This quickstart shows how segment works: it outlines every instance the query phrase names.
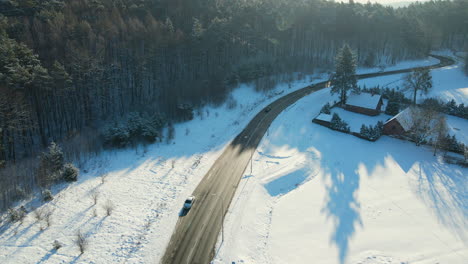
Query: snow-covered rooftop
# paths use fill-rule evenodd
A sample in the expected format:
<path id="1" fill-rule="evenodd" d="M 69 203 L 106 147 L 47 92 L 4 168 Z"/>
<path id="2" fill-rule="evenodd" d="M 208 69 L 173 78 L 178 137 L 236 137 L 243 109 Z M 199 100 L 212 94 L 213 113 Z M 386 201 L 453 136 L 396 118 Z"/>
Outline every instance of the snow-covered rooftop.
<path id="1" fill-rule="evenodd" d="M 413 117 L 413 111 L 417 111 L 417 108 L 409 107 L 405 109 L 386 122 L 387 123 L 395 119 L 397 120 L 406 132 L 410 130 L 412 126 L 413 122 L 412 115 Z"/>
<path id="2" fill-rule="evenodd" d="M 349 105 L 361 107 L 371 109 L 376 109 L 381 98 L 381 95 L 375 94 L 377 95 L 373 95 L 368 93 L 363 93 L 359 94 L 350 94 L 347 100 L 347 105 Z"/>
<path id="3" fill-rule="evenodd" d="M 331 122 L 332 118 L 332 115 L 323 113 L 320 114 L 314 119 L 328 122 Z"/>

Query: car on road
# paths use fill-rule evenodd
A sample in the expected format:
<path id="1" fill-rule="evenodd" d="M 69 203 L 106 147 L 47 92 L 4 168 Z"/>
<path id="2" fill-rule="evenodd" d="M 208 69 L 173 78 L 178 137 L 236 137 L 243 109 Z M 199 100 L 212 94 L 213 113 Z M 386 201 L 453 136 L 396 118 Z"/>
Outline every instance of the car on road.
<path id="1" fill-rule="evenodd" d="M 185 201 L 183 207 L 186 210 L 190 210 L 190 209 L 193 205 L 195 201 L 195 196 L 189 196 Z"/>
<path id="2" fill-rule="evenodd" d="M 269 106 L 267 106 L 264 111 L 267 113 L 270 111 L 271 111 L 271 107 Z"/>

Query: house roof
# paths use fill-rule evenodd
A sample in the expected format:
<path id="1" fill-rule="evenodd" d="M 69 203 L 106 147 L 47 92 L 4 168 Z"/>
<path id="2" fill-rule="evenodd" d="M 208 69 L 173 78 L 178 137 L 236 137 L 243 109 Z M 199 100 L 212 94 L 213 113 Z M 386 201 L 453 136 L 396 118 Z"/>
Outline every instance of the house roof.
<path id="1" fill-rule="evenodd" d="M 347 105 L 356 106 L 364 108 L 373 109 L 377 109 L 378 104 L 382 96 L 377 94 L 373 95 L 368 93 L 362 93 L 360 94 L 350 94 L 346 102 Z"/>
<path id="2" fill-rule="evenodd" d="M 419 108 L 412 107 L 408 107 L 396 115 L 392 118 L 387 121 L 386 123 L 388 123 L 391 121 L 396 119 L 405 131 L 406 132 L 410 130 L 413 124 L 413 118 L 412 118 L 414 111 L 420 111 Z"/>
<path id="3" fill-rule="evenodd" d="M 331 122 L 332 119 L 332 115 L 323 113 L 321 113 L 314 119 L 328 122 Z"/>

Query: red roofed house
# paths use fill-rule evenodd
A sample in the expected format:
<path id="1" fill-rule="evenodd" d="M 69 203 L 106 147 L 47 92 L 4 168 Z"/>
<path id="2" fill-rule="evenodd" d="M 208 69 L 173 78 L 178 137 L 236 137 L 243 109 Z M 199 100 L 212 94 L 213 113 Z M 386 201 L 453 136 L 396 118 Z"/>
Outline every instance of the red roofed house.
<path id="1" fill-rule="evenodd" d="M 359 94 L 351 94 L 348 98 L 344 108 L 349 111 L 367 115 L 371 116 L 375 116 L 380 114 L 383 103 L 382 96 L 377 94 L 375 95 L 367 93 L 363 93 Z"/>

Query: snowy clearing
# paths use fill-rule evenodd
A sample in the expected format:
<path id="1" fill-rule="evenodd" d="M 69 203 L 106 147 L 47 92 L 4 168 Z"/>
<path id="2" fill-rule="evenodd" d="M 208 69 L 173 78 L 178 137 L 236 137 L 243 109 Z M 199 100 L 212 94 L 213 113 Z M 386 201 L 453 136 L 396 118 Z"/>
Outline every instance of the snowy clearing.
<path id="1" fill-rule="evenodd" d="M 468 77 L 463 72 L 463 63 L 458 59 L 457 63 L 453 65 L 437 69 L 431 71 L 433 82 L 433 87 L 428 94 L 424 94 L 422 95 L 418 93 L 418 102 L 422 101 L 423 99 L 432 97 L 439 98 L 445 101 L 455 100 L 459 104 L 461 103 L 468 104 Z M 379 85 L 381 87 L 386 88 L 386 87 L 395 89 L 398 87 L 401 91 L 403 88 L 403 78 L 405 74 L 399 74 L 395 75 L 390 75 L 377 78 L 364 79 L 357 82 L 359 86 L 365 86 L 368 88 Z M 411 91 L 407 91 L 405 95 L 409 98 L 412 98 Z"/>
<path id="2" fill-rule="evenodd" d="M 253 159 L 253 172 L 247 171 L 242 179 L 225 220 L 225 237 L 223 242 L 219 236 L 214 263 L 353 263 L 357 264 L 384 263 L 396 264 L 407 263 L 437 263 L 464 264 L 468 258 L 468 169 L 444 163 L 441 158 L 433 156 L 430 147 L 417 147 L 412 143 L 384 136 L 375 142 L 370 142 L 326 128 L 310 122 L 319 112 L 323 102 L 335 100 L 329 94 L 329 90 L 323 90 L 304 98 L 279 116 L 271 125 L 269 135 L 264 137 Z M 457 77 L 444 87 L 436 86 L 438 93 L 453 94 L 450 88 L 466 87 L 468 83 Z M 467 120 L 449 117 L 449 124 L 456 124 L 461 134 L 466 137 Z M 442 80 L 442 75 L 460 76 L 458 67 L 451 67 L 433 75 Z M 365 81 L 377 84 L 386 81 L 389 76 Z"/>
<path id="3" fill-rule="evenodd" d="M 326 78 L 318 76 L 307 76 L 307 81 L 296 81 L 289 89 L 287 84 L 280 85 L 266 94 L 255 92 L 251 86 L 243 85 L 232 92 L 238 106 L 230 110 L 226 105 L 219 107 L 205 107 L 192 121 L 175 125 L 176 137 L 170 144 L 160 143 L 140 148 L 102 153 L 98 159 L 91 160 L 86 166 L 88 172 L 81 175 L 78 182 L 65 186 L 57 186 L 54 190 L 54 200 L 42 206 L 53 210 L 52 225 L 41 231 L 42 223 L 37 223 L 32 212 L 28 214 L 23 223 L 7 224 L 0 228 L 0 263 L 153 263 L 159 260 L 170 238 L 184 199 L 189 195 L 225 147 L 243 128 L 260 109 L 280 96 L 308 85 L 313 78 L 316 83 Z M 267 167 L 263 177 L 246 175 L 241 183 L 259 181 L 259 185 L 249 184 L 239 188 L 238 192 L 248 192 L 252 194 L 235 198 L 231 207 L 235 209 L 247 196 L 254 201 L 261 201 L 261 207 L 257 202 L 244 206 L 244 210 L 252 210 L 258 217 L 257 224 L 251 225 L 257 232 L 242 232 L 251 238 L 250 243 L 255 242 L 259 234 L 269 237 L 271 229 L 266 223 L 272 220 L 273 207 L 283 195 L 312 179 L 308 173 L 305 179 L 303 171 L 313 171 L 316 178 L 321 178 L 321 172 L 309 160 L 319 161 L 324 154 L 312 148 L 304 152 L 289 147 L 300 141 L 298 137 L 284 138 L 287 144 L 282 144 L 275 152 L 263 146 L 257 154 L 255 164 L 263 159 Z M 78 247 L 74 242 L 79 229 L 87 238 L 88 246 L 84 254 L 80 255 Z M 318 98 L 319 102 L 334 101 L 327 89 L 308 98 Z M 335 134 L 337 138 L 360 142 L 364 141 L 319 128 Z M 109 200 L 115 207 L 110 216 L 106 216 L 105 207 Z M 309 105 L 304 116 L 309 127 L 312 112 Z M 57 252 L 51 245 L 57 239 L 63 246 Z M 299 105 L 286 109 L 285 114 L 295 113 Z M 99 193 L 97 205 L 93 205 L 93 192 Z M 321 202 L 312 197 L 306 202 L 311 205 Z M 292 177 L 283 184 L 278 184 L 286 174 Z M 270 130 L 270 136 L 280 137 L 279 131 Z M 259 250 L 266 248 L 260 243 L 254 244 Z M 323 105 L 312 100 L 318 110 Z M 305 129 L 300 133 L 306 137 L 309 130 Z M 248 215 L 230 215 L 244 219 Z M 262 262 L 260 254 L 254 262 Z M 255 165 L 253 174 L 260 169 Z M 322 144 L 326 144 L 327 138 L 323 138 Z M 253 188 L 258 188 L 257 192 L 249 191 Z M 269 183 L 268 191 L 263 187 Z M 406 146 L 406 141 L 398 144 Z M 234 221 L 229 217 L 228 224 Z M 302 210 L 294 213 L 306 213 Z M 233 253 L 238 248 L 232 247 Z"/>

